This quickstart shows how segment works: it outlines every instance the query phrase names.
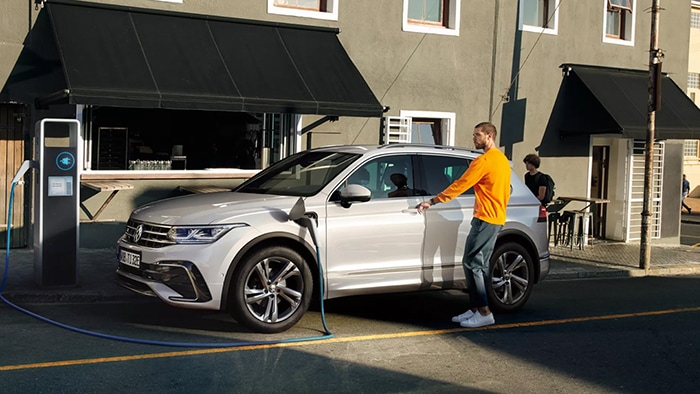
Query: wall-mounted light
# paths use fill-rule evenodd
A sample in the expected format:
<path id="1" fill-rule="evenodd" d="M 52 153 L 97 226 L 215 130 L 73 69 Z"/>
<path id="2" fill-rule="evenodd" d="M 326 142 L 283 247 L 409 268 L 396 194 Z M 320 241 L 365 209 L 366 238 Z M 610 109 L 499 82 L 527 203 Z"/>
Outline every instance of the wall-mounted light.
<path id="1" fill-rule="evenodd" d="M 35 11 L 38 10 L 40 9 L 38 8 L 43 8 L 43 7 L 45 0 L 34 0 L 35 6 Z"/>

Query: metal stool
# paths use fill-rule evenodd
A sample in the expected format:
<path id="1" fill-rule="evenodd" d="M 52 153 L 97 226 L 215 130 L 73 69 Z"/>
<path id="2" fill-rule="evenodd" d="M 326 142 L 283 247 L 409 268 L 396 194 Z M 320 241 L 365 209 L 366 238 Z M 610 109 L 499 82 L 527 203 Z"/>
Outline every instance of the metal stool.
<path id="1" fill-rule="evenodd" d="M 566 222 L 568 225 L 566 228 L 567 235 L 566 240 L 572 250 L 575 244 L 582 250 L 584 249 L 586 233 L 585 228 L 587 222 L 592 216 L 591 212 L 585 211 L 565 211 L 562 217 L 566 217 Z"/>

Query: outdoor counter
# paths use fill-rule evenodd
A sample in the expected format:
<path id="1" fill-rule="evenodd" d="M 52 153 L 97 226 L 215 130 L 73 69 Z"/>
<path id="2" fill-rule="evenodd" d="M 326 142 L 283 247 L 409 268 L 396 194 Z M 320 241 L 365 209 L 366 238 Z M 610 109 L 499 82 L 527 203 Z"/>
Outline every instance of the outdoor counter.
<path id="1" fill-rule="evenodd" d="M 138 207 L 157 200 L 188 194 L 230 190 L 261 170 L 221 169 L 210 170 L 114 171 L 86 171 L 81 173 L 80 178 L 81 183 L 80 198 L 81 247 L 95 248 L 112 246 L 122 231 L 131 212 Z"/>

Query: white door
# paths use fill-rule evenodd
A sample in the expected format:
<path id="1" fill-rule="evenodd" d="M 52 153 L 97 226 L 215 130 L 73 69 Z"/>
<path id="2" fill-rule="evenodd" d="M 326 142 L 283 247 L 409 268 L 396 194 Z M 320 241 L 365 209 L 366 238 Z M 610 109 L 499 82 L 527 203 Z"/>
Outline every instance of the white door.
<path id="1" fill-rule="evenodd" d="M 423 215 L 419 215 L 414 207 L 424 199 L 415 192 L 413 178 L 413 166 L 410 155 L 382 157 L 361 165 L 339 188 L 351 183 L 360 184 L 373 191 L 369 202 L 355 203 L 347 208 L 332 200 L 327 204 L 325 261 L 328 293 L 330 297 L 364 293 L 364 288 L 372 288 L 372 292 L 383 291 L 388 292 L 418 289 L 421 283 L 421 262 L 425 223 Z"/>
<path id="2" fill-rule="evenodd" d="M 426 212 L 426 231 L 427 235 L 425 241 L 423 279 L 425 285 L 429 284 L 433 287 L 447 288 L 466 287 L 461 260 L 473 213 L 474 199 L 473 189 L 469 189 L 460 196 L 449 202 L 435 205 Z M 423 170 L 424 180 L 422 187 L 426 190 L 428 196 L 435 196 L 463 174 L 469 166 L 469 161 L 463 158 L 445 156 L 421 155 L 420 166 Z"/>

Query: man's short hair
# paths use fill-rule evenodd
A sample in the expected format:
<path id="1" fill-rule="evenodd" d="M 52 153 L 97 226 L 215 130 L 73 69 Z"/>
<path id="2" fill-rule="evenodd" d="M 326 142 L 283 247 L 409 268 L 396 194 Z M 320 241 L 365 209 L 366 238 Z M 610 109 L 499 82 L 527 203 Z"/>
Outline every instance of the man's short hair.
<path id="1" fill-rule="evenodd" d="M 491 135 L 494 141 L 497 135 L 497 130 L 495 126 L 490 122 L 482 122 L 473 127 L 476 129 L 481 129 L 484 133 L 489 134 Z"/>
<path id="2" fill-rule="evenodd" d="M 539 168 L 540 164 L 540 159 L 538 155 L 534 154 L 529 154 L 527 155 L 526 155 L 523 161 L 524 163 L 529 164 L 527 163 L 532 164 L 535 168 Z"/>

